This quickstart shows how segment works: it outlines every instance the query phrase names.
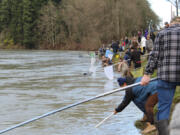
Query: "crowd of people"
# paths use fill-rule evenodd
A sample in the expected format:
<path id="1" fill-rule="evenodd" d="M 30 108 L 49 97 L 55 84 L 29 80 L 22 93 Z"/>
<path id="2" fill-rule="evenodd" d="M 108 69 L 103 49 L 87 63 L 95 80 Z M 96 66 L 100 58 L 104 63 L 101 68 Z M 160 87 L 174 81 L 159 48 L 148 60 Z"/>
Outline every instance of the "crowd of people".
<path id="1" fill-rule="evenodd" d="M 128 39 L 128 37 L 125 37 L 124 40 L 118 41 L 119 40 L 115 41 L 113 40 L 111 44 L 105 46 L 104 44 L 99 50 L 99 54 L 102 59 L 103 65 L 104 66 L 106 66 L 113 63 L 112 61 L 113 57 L 117 56 L 118 54 L 120 58 L 122 58 L 126 63 L 127 61 L 128 66 L 131 67 L 131 63 L 133 63 L 135 69 L 138 68 L 142 67 L 141 66 L 142 61 L 141 60 L 141 56 L 147 53 L 147 55 L 152 51 L 154 39 L 155 38 L 155 34 L 152 32 L 151 31 L 148 35 L 147 33 L 147 30 L 145 34 L 147 34 L 147 35 L 143 35 L 138 32 L 138 37 L 133 37 L 132 39 Z"/>
<path id="2" fill-rule="evenodd" d="M 141 84 L 140 86 L 136 86 L 132 88 L 127 89 L 123 101 L 119 105 L 114 111 L 114 114 L 121 112 L 132 100 L 138 108 L 144 113 L 144 119 L 147 123 L 147 128 L 141 133 L 147 133 L 157 129 L 159 135 L 175 135 L 179 134 L 177 129 L 180 125 L 180 121 L 172 120 L 170 127 L 174 127 L 169 131 L 169 122 L 170 112 L 171 106 L 176 88 L 176 86 L 180 85 L 180 29 L 180 17 L 175 17 L 170 24 L 165 23 L 164 29 L 159 31 L 156 36 L 153 32 L 148 33 L 146 30 L 143 36 L 139 30 L 137 36 L 130 40 L 126 37 L 125 40 L 120 41 L 113 41 L 111 45 L 107 46 L 103 45 L 103 47 L 99 49 L 100 55 L 102 59 L 103 66 L 107 66 L 113 64 L 112 58 L 119 53 L 120 57 L 120 63 L 118 67 L 118 72 L 123 72 L 123 76 L 117 79 L 119 86 L 122 87 L 135 83 L 140 82 Z M 141 55 L 145 55 L 146 53 L 148 57 L 148 61 L 144 71 L 144 75 L 142 77 L 134 78 L 130 70 L 133 64 L 134 69 L 141 67 Z M 150 82 L 150 78 L 156 68 L 157 70 L 157 80 Z M 158 102 L 157 109 L 158 110 L 156 119 L 154 119 L 153 108 Z"/>

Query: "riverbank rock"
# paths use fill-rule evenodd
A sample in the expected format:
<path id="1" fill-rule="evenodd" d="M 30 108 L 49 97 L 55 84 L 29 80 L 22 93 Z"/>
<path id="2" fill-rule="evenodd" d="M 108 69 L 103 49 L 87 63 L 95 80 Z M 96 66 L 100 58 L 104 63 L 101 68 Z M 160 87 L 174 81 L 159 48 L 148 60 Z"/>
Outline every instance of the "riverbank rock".
<path id="1" fill-rule="evenodd" d="M 180 114 L 179 116 L 180 108 L 180 103 L 178 103 L 178 105 L 177 103 L 173 112 L 172 117 L 169 128 L 170 128 L 170 135 L 179 135 L 180 133 Z"/>

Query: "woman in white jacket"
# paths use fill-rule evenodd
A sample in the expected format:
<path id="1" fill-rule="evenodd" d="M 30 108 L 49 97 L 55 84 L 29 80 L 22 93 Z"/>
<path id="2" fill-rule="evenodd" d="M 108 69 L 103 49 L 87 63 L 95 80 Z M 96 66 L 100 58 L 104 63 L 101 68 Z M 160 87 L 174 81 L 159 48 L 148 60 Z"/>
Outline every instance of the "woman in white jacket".
<path id="1" fill-rule="evenodd" d="M 146 39 L 143 35 L 141 39 L 141 44 L 140 42 L 142 49 L 143 47 L 143 54 L 145 54 L 146 50 Z"/>

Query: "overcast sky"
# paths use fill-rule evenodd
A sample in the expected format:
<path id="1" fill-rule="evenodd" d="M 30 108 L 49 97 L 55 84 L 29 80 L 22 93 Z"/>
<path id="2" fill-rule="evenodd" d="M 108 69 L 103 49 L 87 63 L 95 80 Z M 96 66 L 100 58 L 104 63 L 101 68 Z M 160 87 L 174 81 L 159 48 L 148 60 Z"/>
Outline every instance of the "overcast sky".
<path id="1" fill-rule="evenodd" d="M 159 16 L 162 21 L 162 25 L 163 25 L 165 21 L 170 22 L 171 18 L 171 6 L 170 2 L 168 2 L 165 0 L 148 0 L 151 5 L 151 7 L 155 13 Z M 172 8 L 175 14 L 175 7 L 172 6 Z"/>

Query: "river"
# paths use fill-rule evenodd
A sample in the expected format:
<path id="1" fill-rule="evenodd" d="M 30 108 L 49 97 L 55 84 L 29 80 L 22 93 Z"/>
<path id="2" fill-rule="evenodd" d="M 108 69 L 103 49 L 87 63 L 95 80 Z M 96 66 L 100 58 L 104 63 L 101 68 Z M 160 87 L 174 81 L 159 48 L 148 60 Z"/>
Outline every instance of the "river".
<path id="1" fill-rule="evenodd" d="M 91 75 L 82 75 L 88 72 L 90 65 L 90 57 L 88 52 L 82 51 L 6 51 L 2 50 L 0 53 L 0 98 L 0 130 L 2 130 L 22 122 L 51 111 L 76 102 L 119 88 L 115 78 L 112 82 L 106 78 L 99 60 L 96 61 L 96 71 Z M 111 113 L 114 109 L 122 100 L 124 92 L 119 92 L 114 94 L 94 100 L 60 112 L 18 128 L 12 130 L 8 132 L 4 133 L 4 135 L 140 135 L 140 131 L 134 126 L 134 122 L 142 117 L 142 113 L 138 110 L 134 104 L 132 103 L 122 112 L 112 117 L 98 128 L 95 128 L 96 123 L 97 124 Z M 118 77 L 118 73 L 116 73 L 116 78 Z"/>

